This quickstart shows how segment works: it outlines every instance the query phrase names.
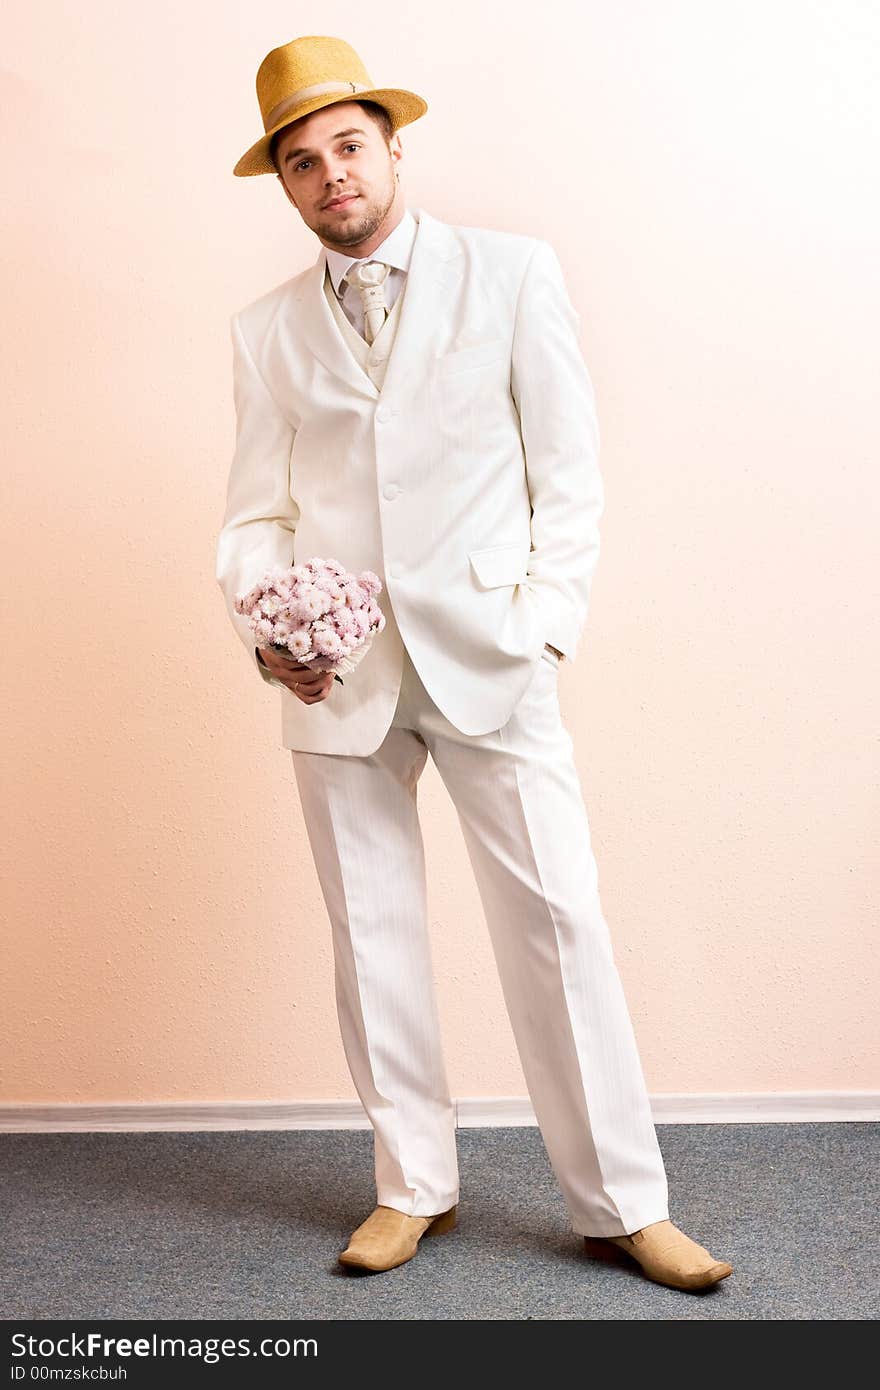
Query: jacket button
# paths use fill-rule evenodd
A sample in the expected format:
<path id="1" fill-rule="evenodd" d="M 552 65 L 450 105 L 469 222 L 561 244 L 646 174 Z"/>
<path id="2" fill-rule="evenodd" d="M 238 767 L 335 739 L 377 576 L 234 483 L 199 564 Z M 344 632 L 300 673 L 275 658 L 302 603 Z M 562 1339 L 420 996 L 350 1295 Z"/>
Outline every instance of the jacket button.
<path id="1" fill-rule="evenodd" d="M 401 490 L 400 486 L 395 483 L 388 483 L 383 488 L 383 495 L 386 499 L 391 500 L 395 499 L 399 494 Z"/>
<path id="2" fill-rule="evenodd" d="M 386 405 L 382 405 L 377 409 L 376 416 L 379 421 L 385 422 L 391 418 L 392 412 L 390 408 Z"/>

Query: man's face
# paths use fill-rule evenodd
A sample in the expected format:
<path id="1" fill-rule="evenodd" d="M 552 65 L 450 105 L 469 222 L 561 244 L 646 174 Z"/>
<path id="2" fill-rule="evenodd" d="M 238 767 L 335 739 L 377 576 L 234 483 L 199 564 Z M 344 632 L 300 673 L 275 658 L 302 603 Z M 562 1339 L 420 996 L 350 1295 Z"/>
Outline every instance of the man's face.
<path id="1" fill-rule="evenodd" d="M 355 102 L 339 102 L 316 111 L 285 128 L 276 143 L 275 157 L 284 190 L 306 223 L 325 244 L 344 249 L 367 240 L 385 220 L 397 193 L 396 165 L 402 154 L 398 131 L 387 145 L 380 128 L 368 113 Z M 334 206 L 332 201 L 345 199 Z"/>

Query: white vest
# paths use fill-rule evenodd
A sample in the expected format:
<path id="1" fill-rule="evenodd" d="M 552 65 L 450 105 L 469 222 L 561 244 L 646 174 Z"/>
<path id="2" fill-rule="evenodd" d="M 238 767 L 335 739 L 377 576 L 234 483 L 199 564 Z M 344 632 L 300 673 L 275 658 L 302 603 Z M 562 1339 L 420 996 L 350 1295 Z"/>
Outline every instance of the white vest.
<path id="1" fill-rule="evenodd" d="M 405 283 L 376 338 L 371 345 L 358 333 L 349 320 L 334 290 L 328 266 L 324 280 L 324 291 L 333 314 L 339 326 L 344 340 L 350 348 L 355 359 L 381 392 L 388 363 L 395 340 L 400 308 L 406 289 Z"/>

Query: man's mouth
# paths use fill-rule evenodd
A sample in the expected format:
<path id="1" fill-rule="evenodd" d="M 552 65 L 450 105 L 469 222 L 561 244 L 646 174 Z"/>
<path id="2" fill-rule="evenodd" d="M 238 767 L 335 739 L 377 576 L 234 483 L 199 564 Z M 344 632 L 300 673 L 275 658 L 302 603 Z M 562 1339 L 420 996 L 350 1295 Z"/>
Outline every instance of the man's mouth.
<path id="1" fill-rule="evenodd" d="M 360 195 L 346 195 L 335 199 L 324 205 L 324 210 L 330 210 L 344 206 L 356 199 Z"/>

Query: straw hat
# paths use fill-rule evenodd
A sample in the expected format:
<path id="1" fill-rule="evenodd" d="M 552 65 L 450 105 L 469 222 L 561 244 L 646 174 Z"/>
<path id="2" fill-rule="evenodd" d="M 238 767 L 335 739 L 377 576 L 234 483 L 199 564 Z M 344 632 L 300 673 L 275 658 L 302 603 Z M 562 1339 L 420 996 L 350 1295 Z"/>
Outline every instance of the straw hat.
<path id="1" fill-rule="evenodd" d="M 283 127 L 320 108 L 343 101 L 365 99 L 376 101 L 389 112 L 395 129 L 418 119 L 427 109 L 427 102 L 408 90 L 375 87 L 366 69 L 354 49 L 345 40 L 326 36 L 309 36 L 298 38 L 271 51 L 260 64 L 256 79 L 256 87 L 265 133 L 238 161 L 232 172 L 238 176 L 278 173 L 269 155 L 272 136 Z"/>

